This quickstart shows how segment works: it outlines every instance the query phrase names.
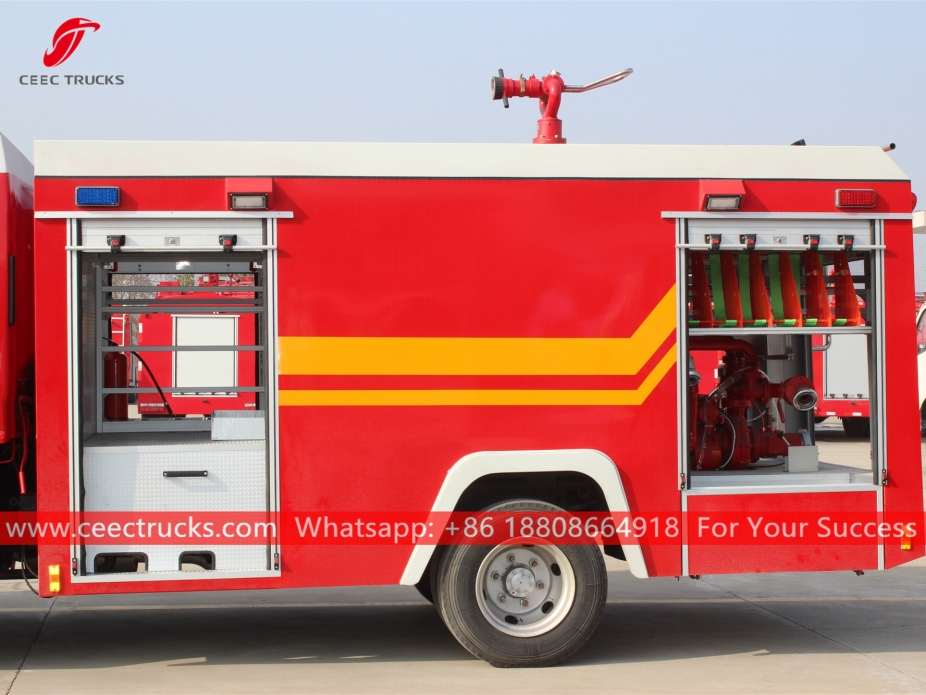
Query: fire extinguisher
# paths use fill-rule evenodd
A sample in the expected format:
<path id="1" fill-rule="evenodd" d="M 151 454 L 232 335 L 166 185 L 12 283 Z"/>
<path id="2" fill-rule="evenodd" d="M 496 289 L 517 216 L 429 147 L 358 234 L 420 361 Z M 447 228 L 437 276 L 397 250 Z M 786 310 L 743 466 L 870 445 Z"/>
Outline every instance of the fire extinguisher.
<path id="1" fill-rule="evenodd" d="M 104 388 L 128 388 L 128 381 L 129 359 L 124 353 L 110 352 L 105 355 L 103 360 L 104 380 Z M 109 394 L 105 396 L 103 404 L 104 416 L 108 421 L 123 421 L 128 419 L 128 394 Z"/>

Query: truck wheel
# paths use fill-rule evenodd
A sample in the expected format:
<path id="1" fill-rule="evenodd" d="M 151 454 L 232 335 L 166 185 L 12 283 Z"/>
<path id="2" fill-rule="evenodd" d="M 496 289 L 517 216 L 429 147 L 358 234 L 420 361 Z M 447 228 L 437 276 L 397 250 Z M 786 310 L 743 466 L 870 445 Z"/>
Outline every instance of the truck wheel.
<path id="1" fill-rule="evenodd" d="M 455 638 L 472 654 L 497 667 L 521 667 L 553 665 L 571 656 L 591 637 L 602 615 L 607 595 L 607 574 L 601 551 L 596 545 L 569 545 L 531 544 L 532 539 L 519 537 L 496 546 L 460 545 L 446 547 L 436 567 L 435 600 L 441 616 Z M 488 512 L 563 512 L 560 508 L 540 501 L 518 500 L 493 506 Z"/>
<path id="2" fill-rule="evenodd" d="M 870 419 L 861 417 L 844 417 L 842 420 L 844 431 L 847 437 L 852 438 L 866 438 L 870 436 Z"/>

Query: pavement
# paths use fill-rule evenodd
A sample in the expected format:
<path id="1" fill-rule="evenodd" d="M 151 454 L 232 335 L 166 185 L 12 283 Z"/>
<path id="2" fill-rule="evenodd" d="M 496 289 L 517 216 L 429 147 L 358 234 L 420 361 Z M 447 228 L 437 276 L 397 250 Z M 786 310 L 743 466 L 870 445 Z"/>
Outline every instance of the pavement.
<path id="1" fill-rule="evenodd" d="M 499 670 L 474 658 L 455 642 L 431 606 L 409 587 L 381 587 L 69 597 L 37 599 L 22 582 L 0 581 L 0 693 L 411 693 L 773 693 L 926 693 L 926 561 L 920 560 L 886 572 L 870 572 L 860 577 L 851 572 L 715 576 L 695 580 L 667 578 L 634 579 L 624 563 L 608 558 L 609 600 L 601 624 L 589 643 L 571 660 L 549 669 Z M 845 440 L 839 428 L 818 430 L 822 459 L 862 466 L 868 455 L 868 442 Z"/>

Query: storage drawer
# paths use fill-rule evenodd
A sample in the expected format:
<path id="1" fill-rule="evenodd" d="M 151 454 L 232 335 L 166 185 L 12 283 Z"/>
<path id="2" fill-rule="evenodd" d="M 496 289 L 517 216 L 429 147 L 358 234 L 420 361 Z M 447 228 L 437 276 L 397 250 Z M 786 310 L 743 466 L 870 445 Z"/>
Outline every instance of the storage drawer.
<path id="1" fill-rule="evenodd" d="M 157 433 L 126 435 L 96 435 L 83 448 L 83 510 L 87 512 L 265 512 L 268 508 L 268 479 L 265 441 L 211 441 L 209 432 Z M 94 545 L 92 537 L 86 541 L 84 566 L 87 574 L 95 574 L 94 560 L 98 554 L 142 554 L 146 557 L 145 572 L 137 574 L 139 579 L 152 578 L 151 573 L 180 571 L 180 554 L 211 552 L 217 572 L 267 570 L 269 565 L 269 549 L 267 544 L 230 545 L 216 542 L 211 537 L 191 538 L 176 545 L 148 544 L 133 542 L 122 545 Z M 176 473 L 202 471 L 208 474 L 185 477 Z M 204 571 L 203 578 L 213 573 Z"/>
<path id="2" fill-rule="evenodd" d="M 83 464 L 85 497 L 83 507 L 84 511 L 262 511 L 267 509 L 267 474 L 265 442 L 239 442 L 210 447 L 85 447 Z M 165 477 L 164 472 L 207 471 L 207 475 L 200 477 Z"/>

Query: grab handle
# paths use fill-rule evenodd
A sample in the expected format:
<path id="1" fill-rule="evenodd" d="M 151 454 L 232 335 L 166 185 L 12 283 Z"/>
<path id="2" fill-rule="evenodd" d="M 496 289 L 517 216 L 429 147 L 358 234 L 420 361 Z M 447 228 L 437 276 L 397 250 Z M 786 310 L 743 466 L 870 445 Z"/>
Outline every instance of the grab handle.
<path id="1" fill-rule="evenodd" d="M 208 477 L 208 470 L 200 470 L 198 471 L 163 471 L 163 477 L 169 478 L 192 477 Z"/>

